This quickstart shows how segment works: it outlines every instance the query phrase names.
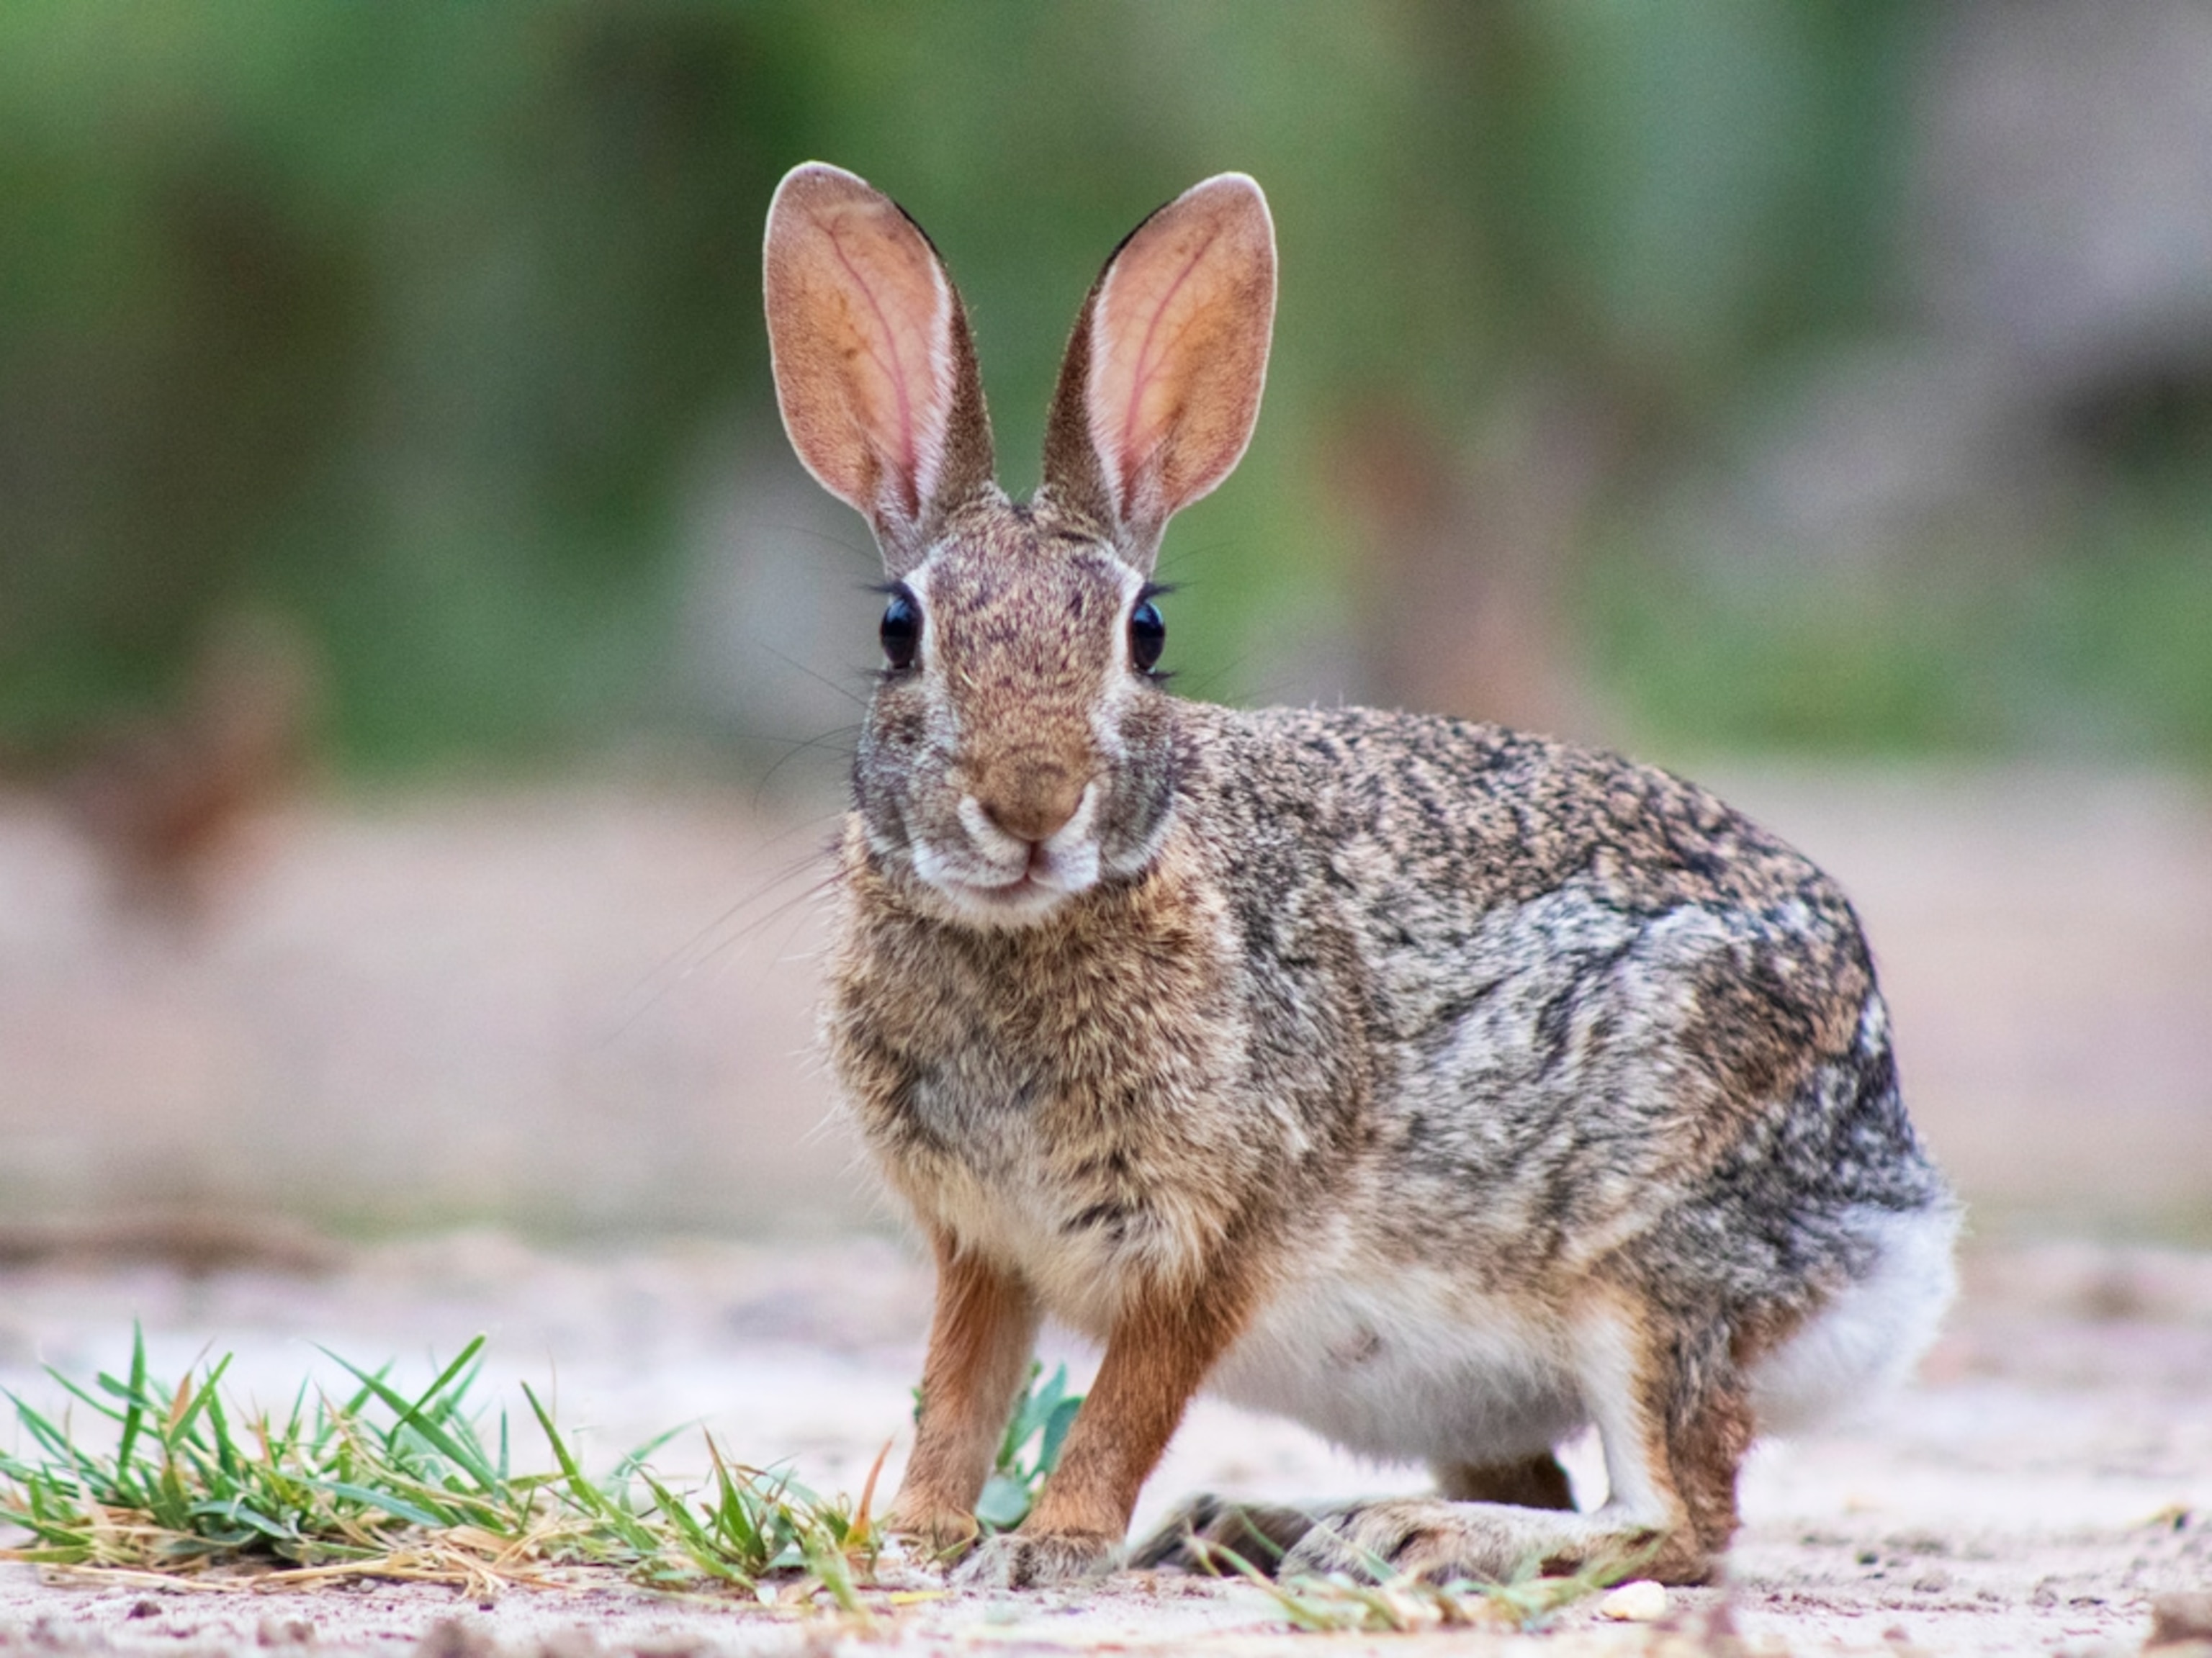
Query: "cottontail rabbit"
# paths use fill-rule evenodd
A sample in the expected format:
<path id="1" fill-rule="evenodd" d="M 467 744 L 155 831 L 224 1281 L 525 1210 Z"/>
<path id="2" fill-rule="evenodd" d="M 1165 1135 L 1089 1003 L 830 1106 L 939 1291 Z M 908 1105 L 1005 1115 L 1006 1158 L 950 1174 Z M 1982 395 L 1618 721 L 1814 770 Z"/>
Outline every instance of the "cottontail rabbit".
<path id="1" fill-rule="evenodd" d="M 1614 756 L 1449 719 L 1352 709 L 1235 711 L 1173 699 L 1154 679 L 1163 629 L 1148 580 L 1166 520 L 1227 476 L 1255 423 L 1273 319 L 1273 234 L 1261 191 L 1241 174 L 1208 179 L 1150 216 L 1111 257 L 1079 312 L 1048 419 L 1042 486 L 1026 506 L 1002 495 L 965 314 L 932 244 L 896 205 L 853 174 L 811 163 L 786 177 L 769 215 L 764 289 L 786 428 L 812 474 L 871 520 L 890 574 L 882 671 L 858 744 L 823 1023 L 830 1059 L 878 1163 L 933 1243 L 939 1278 L 915 1445 L 894 1524 L 949 1555 L 976 1537 L 972 1509 L 1045 1314 L 1103 1343 L 1103 1363 L 1030 1519 L 969 1554 L 966 1581 L 1021 1586 L 1094 1570 L 1114 1557 L 1139 1491 L 1196 1388 L 1290 1415 L 1358 1454 L 1430 1465 L 1440 1494 L 1304 1515 L 1194 1505 L 1188 1525 L 1285 1549 L 1287 1563 L 1497 1577 L 1524 1564 L 1636 1558 L 1667 1581 L 1706 1578 L 1731 1539 L 1737 1468 L 1755 1432 L 1804 1419 L 1907 1369 L 1950 1297 L 1954 1206 L 1901 1108 L 1885 1010 L 1852 909 L 1808 861 L 1693 785 Z M 1588 1424 L 1601 1436 L 1610 1496 L 1577 1515 L 1553 1447 Z M 1139 1552 L 1154 1562 L 1199 1547 L 1178 1529 Z"/>
<path id="2" fill-rule="evenodd" d="M 197 650 L 187 682 L 170 705 L 93 740 L 58 781 L 58 794 L 69 817 L 106 865 L 118 902 L 128 913 L 183 924 L 203 919 L 218 877 L 253 821 L 299 786 L 308 759 L 320 684 L 319 661 L 312 642 L 297 626 L 281 616 L 236 611 L 222 618 Z"/>

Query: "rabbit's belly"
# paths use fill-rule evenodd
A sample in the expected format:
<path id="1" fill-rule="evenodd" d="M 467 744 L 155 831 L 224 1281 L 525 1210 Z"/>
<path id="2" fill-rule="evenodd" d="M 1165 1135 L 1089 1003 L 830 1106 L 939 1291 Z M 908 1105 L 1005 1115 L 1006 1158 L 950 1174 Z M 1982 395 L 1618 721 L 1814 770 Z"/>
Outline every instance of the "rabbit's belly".
<path id="1" fill-rule="evenodd" d="M 1329 1279 L 1300 1283 L 1271 1302 L 1214 1371 L 1208 1388 L 1235 1402 L 1298 1420 L 1348 1450 L 1382 1460 L 1474 1462 L 1508 1459 L 1547 1450 L 1587 1422 L 1587 1412 L 1559 1336 L 1511 1302 L 1468 1294 L 1441 1273 L 1401 1271 L 1370 1280 Z"/>

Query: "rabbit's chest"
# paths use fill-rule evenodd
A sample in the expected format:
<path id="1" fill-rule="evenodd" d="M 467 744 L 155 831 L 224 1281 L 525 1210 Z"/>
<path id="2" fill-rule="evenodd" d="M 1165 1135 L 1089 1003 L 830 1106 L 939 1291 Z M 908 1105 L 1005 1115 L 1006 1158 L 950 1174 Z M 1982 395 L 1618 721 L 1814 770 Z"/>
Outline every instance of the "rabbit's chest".
<path id="1" fill-rule="evenodd" d="M 1249 1035 L 1232 964 L 1234 942 L 1218 902 L 1194 884 L 1188 848 L 1172 840 L 1142 884 L 1079 910 L 1064 926 L 1008 936 L 967 933 L 872 904 L 875 878 L 865 865 L 854 872 L 844 932 L 834 952 L 823 1022 L 829 1057 L 882 1170 L 926 1226 L 1019 1270 L 1055 1315 L 1085 1329 L 1100 1329 L 1136 1272 L 1184 1273 L 1202 1262 L 1300 1145 L 1301 1127 L 1289 1114 L 1245 1108 L 1238 1083 L 1249 1065 Z"/>
<path id="2" fill-rule="evenodd" d="M 1017 1267 L 1057 1318 L 1103 1338 L 1133 1278 L 1141 1275 L 1178 1275 L 1206 1257 L 1240 1200 L 1222 1168 L 1237 1161 L 1224 1147 L 1199 1148 L 1213 1139 L 1205 1121 L 1180 1122 L 1175 1101 L 1132 1096 L 1117 1112 L 1103 1112 L 1095 1087 L 1016 1086 L 970 1075 L 921 1081 L 908 1092 L 902 1128 L 879 1151 L 894 1181 L 925 1219 L 979 1252 Z"/>

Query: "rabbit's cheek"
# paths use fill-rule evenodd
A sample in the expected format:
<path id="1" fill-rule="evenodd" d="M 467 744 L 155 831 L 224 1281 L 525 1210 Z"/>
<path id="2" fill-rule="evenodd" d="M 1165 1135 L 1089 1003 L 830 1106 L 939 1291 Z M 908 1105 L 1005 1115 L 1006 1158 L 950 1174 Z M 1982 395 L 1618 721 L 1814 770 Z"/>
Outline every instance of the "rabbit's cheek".
<path id="1" fill-rule="evenodd" d="M 1095 839 L 1102 873 L 1124 878 L 1141 874 L 1155 861 L 1174 824 L 1178 787 L 1188 764 L 1187 738 L 1174 718 L 1173 706 L 1163 693 L 1147 690 L 1100 747 L 1108 758 L 1111 785 L 1103 794 L 1098 809 Z"/>
<path id="2" fill-rule="evenodd" d="M 1102 872 L 1125 878 L 1142 874 L 1156 860 L 1175 823 L 1174 797 L 1170 787 L 1127 790 L 1121 810 L 1101 827 L 1097 849 Z"/>
<path id="3" fill-rule="evenodd" d="M 942 774 L 943 762 L 936 759 L 930 708 L 926 700 L 914 689 L 879 689 L 865 722 L 851 776 L 854 805 L 868 829 L 870 846 L 881 856 L 897 856 L 927 828 L 927 814 L 923 808 L 933 774 Z"/>

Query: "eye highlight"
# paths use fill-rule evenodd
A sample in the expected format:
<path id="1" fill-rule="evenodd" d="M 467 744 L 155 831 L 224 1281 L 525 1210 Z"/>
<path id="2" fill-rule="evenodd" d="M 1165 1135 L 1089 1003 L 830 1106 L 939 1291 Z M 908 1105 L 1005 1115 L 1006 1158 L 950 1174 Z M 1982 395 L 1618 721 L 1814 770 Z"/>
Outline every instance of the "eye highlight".
<path id="1" fill-rule="evenodd" d="M 879 629 L 879 637 L 887 667 L 893 671 L 902 671 L 914 667 L 921 633 L 921 613 L 912 592 L 902 583 L 890 589 Z"/>
<path id="2" fill-rule="evenodd" d="M 1128 639 L 1132 664 L 1138 671 L 1149 674 L 1153 671 L 1164 650 L 1165 634 L 1164 621 L 1149 593 L 1143 594 L 1129 616 Z"/>

